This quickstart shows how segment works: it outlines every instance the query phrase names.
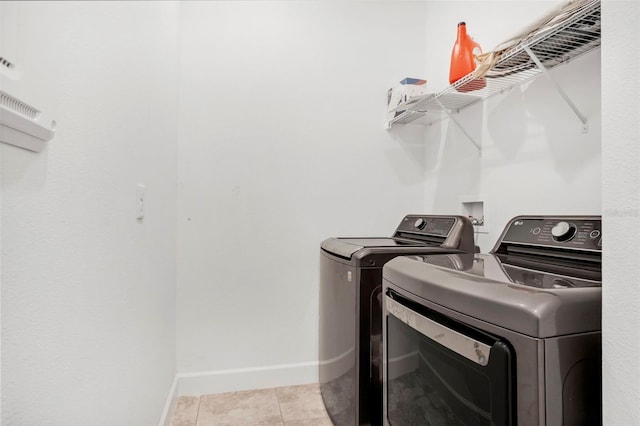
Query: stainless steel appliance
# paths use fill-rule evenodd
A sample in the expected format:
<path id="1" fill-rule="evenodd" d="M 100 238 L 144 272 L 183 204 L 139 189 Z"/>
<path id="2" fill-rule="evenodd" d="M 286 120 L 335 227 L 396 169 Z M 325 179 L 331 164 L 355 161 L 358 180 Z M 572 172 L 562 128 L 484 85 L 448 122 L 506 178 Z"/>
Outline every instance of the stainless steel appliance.
<path id="1" fill-rule="evenodd" d="M 398 257 L 387 263 L 383 270 L 384 316 L 384 421 L 392 426 L 426 424 L 467 425 L 580 425 L 601 424 L 601 267 L 602 231 L 600 217 L 545 217 L 521 216 L 510 221 L 490 254 L 420 256 Z"/>
<path id="2" fill-rule="evenodd" d="M 330 238 L 321 243 L 320 290 L 320 305 L 319 376 L 322 396 L 328 412 L 335 425 L 380 425 L 382 421 L 382 374 L 380 370 L 382 338 L 382 267 L 389 260 L 399 255 L 447 253 L 474 253 L 473 227 L 469 219 L 461 216 L 441 216 L 407 215 L 402 220 L 392 237 Z"/>

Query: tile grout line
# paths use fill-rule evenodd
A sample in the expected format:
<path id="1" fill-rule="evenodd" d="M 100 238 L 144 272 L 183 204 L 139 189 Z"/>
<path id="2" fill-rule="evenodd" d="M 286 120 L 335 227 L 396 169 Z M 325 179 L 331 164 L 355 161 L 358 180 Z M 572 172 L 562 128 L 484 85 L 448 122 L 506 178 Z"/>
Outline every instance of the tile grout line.
<path id="1" fill-rule="evenodd" d="M 278 396 L 277 388 L 274 388 L 274 392 L 276 397 L 276 401 L 277 401 L 280 414 L 283 426 L 285 425 L 285 421 L 284 418 L 282 411 L 280 400 Z"/>
<path id="2" fill-rule="evenodd" d="M 199 416 L 201 399 L 203 395 L 199 395 L 198 398 L 198 408 L 197 406 L 195 421 L 194 426 L 198 426 L 198 420 Z"/>

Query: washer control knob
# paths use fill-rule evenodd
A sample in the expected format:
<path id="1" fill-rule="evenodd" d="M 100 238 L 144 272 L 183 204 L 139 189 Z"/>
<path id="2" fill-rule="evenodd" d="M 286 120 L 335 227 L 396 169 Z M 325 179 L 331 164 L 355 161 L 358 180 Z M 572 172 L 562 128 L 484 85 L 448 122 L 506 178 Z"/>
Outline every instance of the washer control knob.
<path id="1" fill-rule="evenodd" d="M 575 225 L 567 222 L 561 221 L 554 226 L 551 231 L 554 240 L 561 242 L 567 241 L 574 237 L 577 230 Z"/>
<path id="2" fill-rule="evenodd" d="M 418 218 L 414 223 L 415 228 L 419 230 L 425 229 L 426 223 L 425 219 L 421 218 Z"/>

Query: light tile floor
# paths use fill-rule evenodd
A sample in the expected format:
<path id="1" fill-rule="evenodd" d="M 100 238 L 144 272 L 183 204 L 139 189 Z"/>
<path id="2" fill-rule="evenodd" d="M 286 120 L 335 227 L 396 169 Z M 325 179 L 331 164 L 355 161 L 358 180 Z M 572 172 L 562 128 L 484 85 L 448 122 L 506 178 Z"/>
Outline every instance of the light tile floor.
<path id="1" fill-rule="evenodd" d="M 172 419 L 172 426 L 245 426 L 249 425 L 290 426 L 333 426 L 324 406 L 318 384 L 303 385 L 197 396 L 183 396 L 179 398 L 175 412 Z"/>

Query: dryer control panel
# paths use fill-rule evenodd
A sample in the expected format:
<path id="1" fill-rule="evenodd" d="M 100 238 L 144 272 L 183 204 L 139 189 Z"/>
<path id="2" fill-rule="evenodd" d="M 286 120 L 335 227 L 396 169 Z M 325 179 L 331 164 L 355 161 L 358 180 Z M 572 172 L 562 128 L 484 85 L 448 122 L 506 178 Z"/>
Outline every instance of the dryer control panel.
<path id="1" fill-rule="evenodd" d="M 602 231 L 601 220 L 600 216 L 586 217 L 571 217 L 567 216 L 549 217 L 527 217 L 523 216 L 514 218 L 507 226 L 493 251 L 498 251 L 502 245 L 516 245 L 549 247 L 560 249 L 587 251 L 602 251 Z"/>

